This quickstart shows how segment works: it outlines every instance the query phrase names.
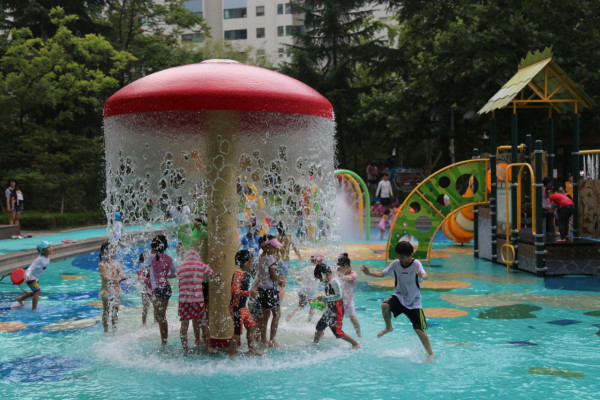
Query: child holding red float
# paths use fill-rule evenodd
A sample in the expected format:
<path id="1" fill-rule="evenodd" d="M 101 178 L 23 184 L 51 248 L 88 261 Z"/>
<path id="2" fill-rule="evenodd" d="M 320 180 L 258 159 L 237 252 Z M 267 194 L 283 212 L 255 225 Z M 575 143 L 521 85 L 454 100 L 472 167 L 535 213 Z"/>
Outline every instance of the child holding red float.
<path id="1" fill-rule="evenodd" d="M 50 262 L 49 256 L 52 254 L 52 242 L 46 241 L 42 241 L 37 246 L 38 256 L 30 265 L 25 272 L 24 280 L 31 290 L 30 292 L 27 292 L 16 298 L 18 305 L 23 306 L 26 299 L 33 297 L 32 302 L 32 311 L 36 313 L 39 299 L 41 292 L 41 287 L 38 279 L 44 270 L 46 269 Z"/>

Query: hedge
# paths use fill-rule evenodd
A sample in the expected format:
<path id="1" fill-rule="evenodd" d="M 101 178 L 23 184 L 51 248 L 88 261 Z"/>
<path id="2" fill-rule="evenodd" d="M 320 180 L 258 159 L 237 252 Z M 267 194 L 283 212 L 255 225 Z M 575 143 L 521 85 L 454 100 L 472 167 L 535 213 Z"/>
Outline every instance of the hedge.
<path id="1" fill-rule="evenodd" d="M 34 211 L 30 211 L 24 210 L 20 217 L 20 225 L 22 230 L 53 230 L 86 226 L 101 225 L 106 223 L 106 218 L 104 212 L 100 210 L 82 212 L 62 213 L 58 213 Z M 0 217 L 0 224 L 7 225 L 9 220 L 9 214 L 5 211 Z"/>

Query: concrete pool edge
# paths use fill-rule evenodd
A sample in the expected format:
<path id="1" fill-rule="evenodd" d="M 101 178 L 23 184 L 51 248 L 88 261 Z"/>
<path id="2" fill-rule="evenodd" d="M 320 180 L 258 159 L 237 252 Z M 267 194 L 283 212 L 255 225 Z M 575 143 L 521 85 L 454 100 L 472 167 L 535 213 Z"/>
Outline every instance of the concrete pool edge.
<path id="1" fill-rule="evenodd" d="M 93 238 L 82 239 L 72 243 L 55 243 L 53 246 L 53 253 L 51 257 L 51 261 L 56 261 L 77 256 L 83 254 L 90 253 L 98 250 L 103 242 L 109 239 L 107 235 Z M 0 254 L 0 277 L 6 276 L 16 268 L 24 268 L 29 266 L 38 255 L 36 249 L 28 249 L 2 254 Z M 133 239 L 139 241 L 148 239 L 152 236 L 158 234 L 165 233 L 166 229 L 154 229 L 152 230 L 129 232 L 124 235 L 124 240 Z"/>

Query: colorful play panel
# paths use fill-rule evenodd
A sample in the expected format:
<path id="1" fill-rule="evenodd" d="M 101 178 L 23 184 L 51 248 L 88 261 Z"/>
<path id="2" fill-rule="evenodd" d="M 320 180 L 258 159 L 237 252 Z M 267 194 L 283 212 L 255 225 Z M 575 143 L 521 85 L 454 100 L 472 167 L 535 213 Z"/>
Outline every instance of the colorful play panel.
<path id="1" fill-rule="evenodd" d="M 316 320 L 308 324 L 306 311 L 300 311 L 290 323 L 281 322 L 278 338 L 283 345 L 282 349 L 268 349 L 265 356 L 257 358 L 245 357 L 230 361 L 223 353 L 210 356 L 198 351 L 186 358 L 181 354 L 176 289 L 168 309 L 170 345 L 158 350 L 159 335 L 150 310 L 147 327 L 142 327 L 140 297 L 136 290 L 127 289 L 119 316 L 119 332 L 105 335 L 100 322 L 101 304 L 98 294 L 97 254 L 87 254 L 70 259 L 52 262 L 41 278 L 43 290 L 38 313 L 32 313 L 30 301 L 24 307 L 0 309 L 0 386 L 3 399 L 29 398 L 33 384 L 44 399 L 116 399 L 115 387 L 129 399 L 146 399 L 161 395 L 168 398 L 196 398 L 198 393 L 218 399 L 259 398 L 341 398 L 429 398 L 444 399 L 496 397 L 505 398 L 569 398 L 574 393 L 600 393 L 597 371 L 600 319 L 600 294 L 575 280 L 566 282 L 552 281 L 517 272 L 506 274 L 505 269 L 472 257 L 470 245 L 460 246 L 447 241 L 435 244 L 431 265 L 425 267 L 431 278 L 422 282 L 424 311 L 429 328 L 428 333 L 437 356 L 430 364 L 424 363 L 425 355 L 409 321 L 403 315 L 393 320 L 395 331 L 377 340 L 376 334 L 383 326 L 379 304 L 390 295 L 394 277 L 374 278 L 360 274 L 355 293 L 357 315 L 362 327 L 361 350 L 351 353 L 346 342 L 336 340 L 328 330 L 320 346 L 311 346 Z M 304 257 L 316 249 L 323 250 L 330 264 L 342 250 L 350 254 L 355 271 L 362 263 L 378 271 L 386 266 L 383 243 L 355 243 L 341 246 L 304 246 L 299 249 Z M 293 278 L 300 265 L 293 260 L 283 312 L 284 317 L 297 302 L 298 285 Z M 19 291 L 16 286 L 0 285 L 0 305 L 10 305 Z M 266 394 L 264 387 L 282 377 L 295 384 L 293 389 L 281 388 Z M 400 375 L 390 382 L 381 371 L 414 370 L 410 377 Z M 124 258 L 126 272 L 134 277 L 136 269 L 135 256 Z M 349 335 L 355 335 L 352 323 L 345 319 L 343 328 Z M 315 371 L 328 371 L 314 380 Z M 470 378 L 457 381 L 457 372 Z M 64 279 L 81 275 L 85 279 Z"/>

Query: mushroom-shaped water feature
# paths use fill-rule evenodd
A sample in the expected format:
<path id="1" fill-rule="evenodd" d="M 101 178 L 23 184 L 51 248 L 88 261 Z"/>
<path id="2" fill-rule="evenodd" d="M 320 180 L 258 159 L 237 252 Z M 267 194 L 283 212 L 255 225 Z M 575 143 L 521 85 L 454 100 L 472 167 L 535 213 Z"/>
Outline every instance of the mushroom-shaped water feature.
<path id="1" fill-rule="evenodd" d="M 335 195 L 334 172 L 334 126 L 332 106 L 323 96 L 303 83 L 276 72 L 227 60 L 211 60 L 165 70 L 143 77 L 121 89 L 106 101 L 104 111 L 107 197 L 103 206 L 109 218 L 118 210 L 126 223 L 155 223 L 164 221 L 166 204 L 188 204 L 195 213 L 205 211 L 208 216 L 208 263 L 216 273 L 209 286 L 209 315 L 212 345 L 225 346 L 233 333 L 228 308 L 230 297 L 230 281 L 235 268 L 234 256 L 239 244 L 238 226 L 244 207 L 240 190 L 246 185 L 253 186 L 266 204 L 262 211 L 268 218 L 280 220 L 291 226 L 298 209 L 322 209 L 334 209 Z M 305 193 L 319 194 L 318 207 L 308 206 Z"/>

